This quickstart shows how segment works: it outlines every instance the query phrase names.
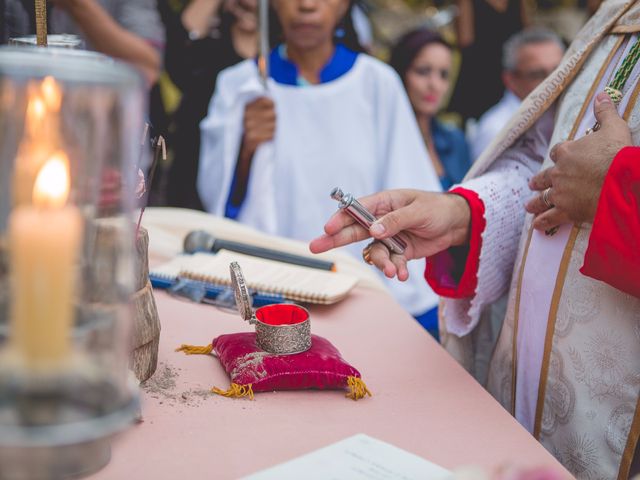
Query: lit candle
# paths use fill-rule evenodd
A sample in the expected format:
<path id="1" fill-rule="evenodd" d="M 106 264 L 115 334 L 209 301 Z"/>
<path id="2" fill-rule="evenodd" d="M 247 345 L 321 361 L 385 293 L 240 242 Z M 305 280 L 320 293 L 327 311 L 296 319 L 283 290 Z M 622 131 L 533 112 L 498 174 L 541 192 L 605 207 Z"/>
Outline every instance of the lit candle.
<path id="1" fill-rule="evenodd" d="M 9 225 L 10 268 L 12 284 L 11 299 L 11 345 L 29 367 L 40 369 L 55 368 L 70 357 L 70 335 L 73 322 L 77 256 L 81 240 L 83 223 L 80 211 L 75 207 L 67 204 L 70 187 L 70 180 L 68 159 L 63 152 L 55 152 L 42 166 L 33 185 L 32 205 L 18 205 L 10 216 Z"/>
<path id="2" fill-rule="evenodd" d="M 33 185 L 34 178 L 44 163 L 57 148 L 60 128 L 59 121 L 59 115 L 62 99 L 62 91 L 60 85 L 51 77 L 47 77 L 42 80 L 29 86 L 29 98 L 26 112 L 24 137 L 19 147 L 15 164 L 14 199 L 17 204 L 30 204 L 32 199 Z"/>

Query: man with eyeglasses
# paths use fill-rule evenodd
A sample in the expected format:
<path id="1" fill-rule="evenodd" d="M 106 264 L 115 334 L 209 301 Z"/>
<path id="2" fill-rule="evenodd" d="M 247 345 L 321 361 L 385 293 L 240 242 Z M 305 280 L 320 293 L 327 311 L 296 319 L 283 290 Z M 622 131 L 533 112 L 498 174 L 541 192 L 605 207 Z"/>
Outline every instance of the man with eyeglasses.
<path id="1" fill-rule="evenodd" d="M 503 48 L 503 70 L 502 77 L 506 90 L 501 100 L 484 114 L 479 120 L 474 132 L 470 136 L 470 142 L 472 158 L 477 159 L 491 141 L 505 125 L 518 108 L 522 100 L 555 69 L 562 59 L 565 47 L 561 39 L 553 32 L 546 29 L 537 28 L 522 31 L 512 36 L 505 44 Z"/>

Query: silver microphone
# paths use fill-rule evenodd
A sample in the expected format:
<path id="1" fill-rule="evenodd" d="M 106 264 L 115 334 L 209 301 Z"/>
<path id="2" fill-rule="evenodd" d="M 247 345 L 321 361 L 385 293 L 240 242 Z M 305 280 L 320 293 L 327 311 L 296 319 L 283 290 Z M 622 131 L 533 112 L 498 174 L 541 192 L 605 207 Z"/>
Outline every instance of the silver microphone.
<path id="1" fill-rule="evenodd" d="M 216 252 L 223 249 L 243 254 L 296 265 L 330 271 L 335 271 L 335 264 L 332 262 L 289 253 L 228 240 L 218 239 L 206 231 L 199 230 L 193 231 L 186 235 L 183 246 L 185 252 L 189 253 L 202 252 Z"/>

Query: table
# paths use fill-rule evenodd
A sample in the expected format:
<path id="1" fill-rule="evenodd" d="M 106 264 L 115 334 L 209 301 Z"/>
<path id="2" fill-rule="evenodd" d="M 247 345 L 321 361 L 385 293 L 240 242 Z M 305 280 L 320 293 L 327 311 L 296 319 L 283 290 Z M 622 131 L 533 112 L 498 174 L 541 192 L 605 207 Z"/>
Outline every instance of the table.
<path id="1" fill-rule="evenodd" d="M 225 398 L 207 393 L 211 385 L 227 388 L 229 381 L 217 359 L 211 356 L 186 356 L 173 350 L 181 343 L 205 345 L 218 334 L 252 330 L 239 317 L 210 306 L 194 304 L 175 299 L 162 292 L 155 293 L 162 324 L 158 370 L 142 394 L 144 421 L 133 427 L 115 443 L 110 464 L 92 479 L 138 479 L 237 478 L 282 462 L 358 433 L 364 433 L 388 442 L 450 469 L 465 465 L 493 468 L 505 464 L 527 466 L 542 465 L 562 468 L 550 454 L 541 446 L 407 314 L 386 293 L 359 287 L 346 300 L 333 306 L 318 306 L 311 309 L 312 331 L 329 339 L 339 348 L 344 358 L 358 369 L 374 396 L 356 402 L 346 399 L 342 391 L 312 391 L 257 393 L 254 400 Z"/>

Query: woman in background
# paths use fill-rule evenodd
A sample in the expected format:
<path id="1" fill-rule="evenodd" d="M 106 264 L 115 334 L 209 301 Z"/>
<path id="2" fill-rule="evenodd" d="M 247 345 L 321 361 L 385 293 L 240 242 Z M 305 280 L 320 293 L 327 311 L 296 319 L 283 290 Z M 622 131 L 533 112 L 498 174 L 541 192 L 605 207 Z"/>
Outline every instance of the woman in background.
<path id="1" fill-rule="evenodd" d="M 425 29 L 418 29 L 405 34 L 392 50 L 390 63 L 400 76 L 406 89 L 434 168 L 440 179 L 443 189 L 447 189 L 462 180 L 471 164 L 469 149 L 463 133 L 459 128 L 443 124 L 435 118 L 441 108 L 446 95 L 450 87 L 450 76 L 452 65 L 452 48 L 438 33 Z"/>

